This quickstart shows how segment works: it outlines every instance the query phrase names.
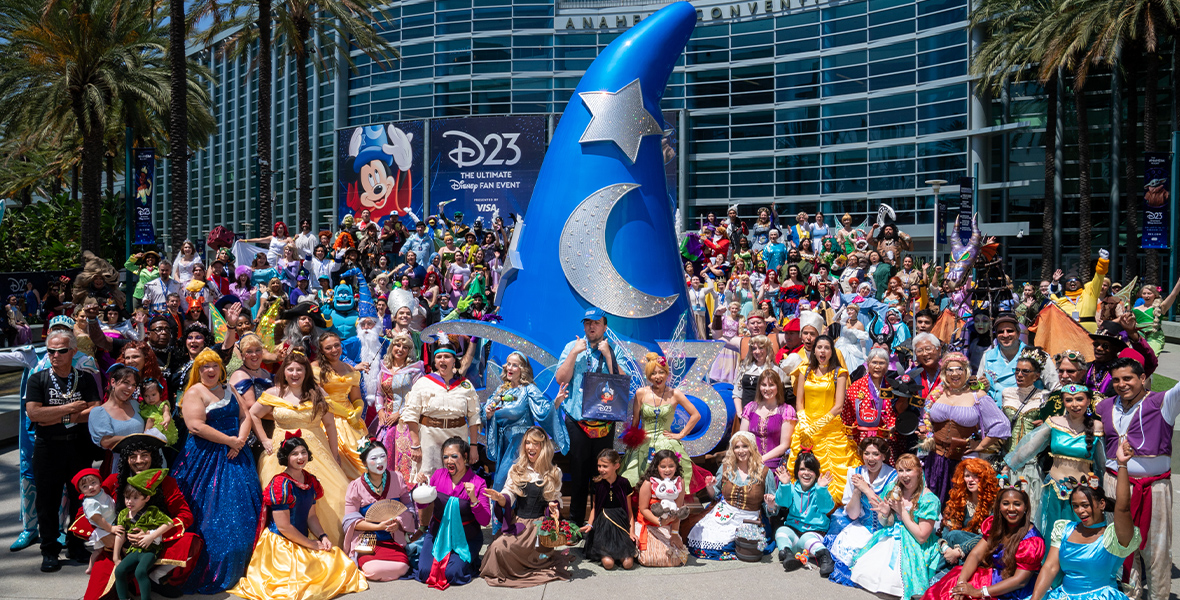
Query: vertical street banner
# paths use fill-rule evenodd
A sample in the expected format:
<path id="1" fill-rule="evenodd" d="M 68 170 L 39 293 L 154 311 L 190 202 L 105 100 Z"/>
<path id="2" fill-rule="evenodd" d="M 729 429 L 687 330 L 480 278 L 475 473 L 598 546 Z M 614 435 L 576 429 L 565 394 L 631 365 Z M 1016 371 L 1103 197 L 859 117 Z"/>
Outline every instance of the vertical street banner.
<path id="1" fill-rule="evenodd" d="M 961 177 L 960 181 L 959 204 L 959 211 L 957 221 L 957 233 L 962 244 L 968 244 L 973 233 L 972 228 L 973 191 L 974 177 Z"/>
<path id="2" fill-rule="evenodd" d="M 947 217 L 948 207 L 944 201 L 940 198 L 936 198 L 935 205 L 935 216 L 936 226 L 937 244 L 944 245 L 948 243 L 947 232 Z"/>
<path id="3" fill-rule="evenodd" d="M 365 210 L 369 210 L 372 221 L 382 224 L 389 218 L 397 218 L 411 230 L 416 222 L 424 217 L 423 202 L 423 169 L 425 153 L 425 121 L 415 120 L 363 126 L 338 130 L 337 179 L 338 183 L 337 226 L 346 215 L 358 216 Z"/>
<path id="4" fill-rule="evenodd" d="M 134 231 L 133 236 L 133 244 L 155 246 L 157 241 L 152 222 L 152 206 L 154 198 L 155 154 L 155 148 L 136 148 L 134 152 L 134 163 L 133 183 L 134 187 L 133 206 Z"/>
<path id="5" fill-rule="evenodd" d="M 1144 156 L 1144 181 L 1143 206 L 1144 214 L 1141 241 L 1141 247 L 1145 249 L 1167 249 L 1169 240 L 1170 177 L 1172 157 L 1171 153 L 1147 152 Z"/>
<path id="6" fill-rule="evenodd" d="M 547 130 L 546 116 L 521 116 L 496 116 L 435 119 L 430 121 L 430 197 L 438 213 L 450 216 L 459 211 L 467 222 L 481 221 L 489 227 L 497 216 L 507 223 L 514 221 L 513 215 L 523 215 L 527 209 L 545 153 Z"/>

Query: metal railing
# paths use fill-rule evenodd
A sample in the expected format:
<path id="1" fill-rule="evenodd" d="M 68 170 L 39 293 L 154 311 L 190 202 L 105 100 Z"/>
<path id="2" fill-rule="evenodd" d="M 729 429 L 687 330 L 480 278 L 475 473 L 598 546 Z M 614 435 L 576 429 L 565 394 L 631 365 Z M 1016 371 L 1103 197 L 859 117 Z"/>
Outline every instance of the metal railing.
<path id="1" fill-rule="evenodd" d="M 641 6 L 661 6 L 672 3 L 664 0 L 557 0 L 557 7 L 559 10 L 564 9 L 592 9 L 622 7 Z"/>

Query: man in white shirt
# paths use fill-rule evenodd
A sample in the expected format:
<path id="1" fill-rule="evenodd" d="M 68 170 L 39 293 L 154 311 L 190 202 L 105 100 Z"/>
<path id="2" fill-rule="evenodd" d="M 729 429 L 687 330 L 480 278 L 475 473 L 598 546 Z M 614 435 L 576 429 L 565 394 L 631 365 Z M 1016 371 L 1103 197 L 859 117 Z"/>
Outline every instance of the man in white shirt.
<path id="1" fill-rule="evenodd" d="M 312 258 L 313 252 L 315 247 L 319 241 L 317 235 L 312 233 L 311 222 L 307 219 L 303 219 L 300 224 L 300 233 L 295 236 L 295 245 L 300 258 L 304 260 L 308 260 Z"/>
<path id="2" fill-rule="evenodd" d="M 167 311 L 167 298 L 169 294 L 180 294 L 183 285 L 177 280 L 171 278 L 172 264 L 164 260 L 159 267 L 160 277 L 145 284 L 144 304 L 154 313 L 163 313 Z"/>

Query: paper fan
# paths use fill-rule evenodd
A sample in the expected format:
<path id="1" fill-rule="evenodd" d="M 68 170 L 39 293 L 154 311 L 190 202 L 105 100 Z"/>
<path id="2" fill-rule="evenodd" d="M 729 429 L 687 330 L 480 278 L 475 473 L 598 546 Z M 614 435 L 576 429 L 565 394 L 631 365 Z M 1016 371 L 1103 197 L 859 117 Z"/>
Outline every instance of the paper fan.
<path id="1" fill-rule="evenodd" d="M 373 523 L 380 523 L 397 517 L 401 514 L 406 511 L 407 507 L 398 500 L 387 499 L 378 501 L 369 507 L 365 515 L 366 520 Z"/>

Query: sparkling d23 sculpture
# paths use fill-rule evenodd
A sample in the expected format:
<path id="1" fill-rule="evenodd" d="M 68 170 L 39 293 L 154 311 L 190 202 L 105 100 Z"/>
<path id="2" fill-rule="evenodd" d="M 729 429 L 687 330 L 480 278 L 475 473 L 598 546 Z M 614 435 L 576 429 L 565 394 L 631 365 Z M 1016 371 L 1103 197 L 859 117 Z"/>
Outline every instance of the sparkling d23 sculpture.
<path id="1" fill-rule="evenodd" d="M 690 309 L 675 230 L 674 208 L 667 197 L 661 139 L 665 127 L 659 106 L 667 81 L 696 24 L 696 11 L 689 2 L 678 2 L 662 9 L 617 38 L 591 64 L 564 111 L 547 152 L 526 214 L 516 229 L 497 290 L 500 324 L 449 321 L 431 326 L 422 335 L 427 339 L 438 333 L 476 335 L 524 353 L 539 366 L 537 384 L 544 389 L 552 380 L 552 370 L 565 345 L 579 333 L 579 320 L 589 306 L 607 312 L 609 326 L 633 355 L 647 348 L 669 347 L 667 339 Z M 681 387 L 702 413 L 701 423 L 683 441 L 691 454 L 700 455 L 716 447 L 735 413 L 728 396 L 708 384 L 703 378 L 723 345 L 719 342 L 683 341 L 674 344 L 685 360 Z M 498 384 L 498 374 L 488 373 L 487 387 Z"/>

